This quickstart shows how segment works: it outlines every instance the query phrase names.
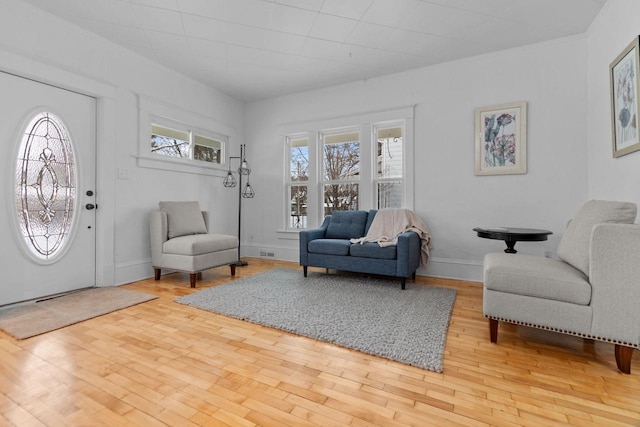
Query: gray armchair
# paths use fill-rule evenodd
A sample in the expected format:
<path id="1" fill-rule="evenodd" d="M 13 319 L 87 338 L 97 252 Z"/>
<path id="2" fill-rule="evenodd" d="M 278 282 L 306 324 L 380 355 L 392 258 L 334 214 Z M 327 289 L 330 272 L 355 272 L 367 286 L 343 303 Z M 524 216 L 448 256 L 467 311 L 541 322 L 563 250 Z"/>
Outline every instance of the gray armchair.
<path id="1" fill-rule="evenodd" d="M 632 354 L 640 343 L 640 235 L 640 225 L 634 223 L 637 211 L 636 204 L 593 200 L 585 204 L 568 226 L 556 251 L 560 260 L 519 254 L 493 253 L 486 255 L 484 261 L 484 280 L 483 311 L 489 321 L 491 342 L 496 343 L 499 322 L 506 322 L 614 343 L 617 367 L 621 372 L 630 373 Z"/>
<path id="2" fill-rule="evenodd" d="M 152 211 L 150 215 L 150 232 L 152 263 L 154 271 L 155 280 L 160 280 L 162 269 L 166 269 L 190 273 L 190 285 L 193 289 L 203 270 L 225 265 L 230 265 L 231 275 L 235 276 L 235 268 L 238 261 L 238 237 L 220 234 L 208 234 L 209 225 L 207 211 L 201 211 L 198 202 L 159 202 L 160 210 Z"/>

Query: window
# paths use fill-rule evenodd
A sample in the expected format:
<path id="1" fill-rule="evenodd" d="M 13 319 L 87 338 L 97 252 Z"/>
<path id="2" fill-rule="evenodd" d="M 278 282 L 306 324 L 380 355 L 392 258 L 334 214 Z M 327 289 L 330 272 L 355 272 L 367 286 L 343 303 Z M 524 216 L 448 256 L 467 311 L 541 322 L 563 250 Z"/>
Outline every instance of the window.
<path id="1" fill-rule="evenodd" d="M 358 210 L 358 203 L 360 172 L 360 134 L 358 130 L 349 130 L 336 133 L 321 133 L 323 172 L 323 199 L 324 215 L 331 215 L 334 210 Z"/>
<path id="2" fill-rule="evenodd" d="M 377 148 L 376 171 L 374 179 L 377 203 L 376 206 L 378 209 L 389 208 L 399 208 L 403 206 L 403 129 L 402 122 L 389 125 L 374 126 L 374 132 L 377 142 Z"/>
<path id="3" fill-rule="evenodd" d="M 235 130 L 221 123 L 217 123 L 210 117 L 191 111 L 161 103 L 141 96 L 139 100 L 139 131 L 137 165 L 141 167 L 213 176 L 225 177 L 226 171 L 227 150 L 235 135 Z"/>
<path id="4" fill-rule="evenodd" d="M 325 216 L 339 210 L 361 210 L 391 208 L 413 208 L 413 164 L 411 160 L 413 151 L 413 107 L 308 123 L 291 124 L 279 129 L 286 145 L 285 198 L 285 232 L 303 228 L 311 228 L 319 226 Z"/>
<path id="5" fill-rule="evenodd" d="M 178 158 L 197 160 L 211 163 L 220 164 L 222 156 L 221 155 L 225 137 L 214 138 L 201 135 L 191 130 L 180 130 L 152 123 L 151 126 L 151 153 L 154 154 Z"/>
<path id="6" fill-rule="evenodd" d="M 195 134 L 193 138 L 194 143 L 193 152 L 193 159 L 218 164 L 222 163 L 221 157 L 223 144 L 222 138 L 215 139 Z"/>
<path id="7" fill-rule="evenodd" d="M 307 204 L 309 173 L 309 139 L 305 136 L 300 136 L 296 137 L 288 137 L 287 141 L 289 149 L 289 178 L 287 184 L 287 193 L 289 197 L 288 222 L 288 228 L 296 229 L 307 228 Z"/>
<path id="8" fill-rule="evenodd" d="M 189 154 L 191 150 L 190 137 L 190 133 L 169 128 L 158 125 L 152 124 L 151 129 L 151 153 L 180 158 L 189 158 Z"/>
<path id="9" fill-rule="evenodd" d="M 76 167 L 73 151 L 73 144 L 64 123 L 54 114 L 47 112 L 35 114 L 29 123 L 22 136 L 15 169 L 16 209 L 20 230 L 30 254 L 39 262 L 52 262 L 61 255 L 70 235 L 76 206 Z"/>

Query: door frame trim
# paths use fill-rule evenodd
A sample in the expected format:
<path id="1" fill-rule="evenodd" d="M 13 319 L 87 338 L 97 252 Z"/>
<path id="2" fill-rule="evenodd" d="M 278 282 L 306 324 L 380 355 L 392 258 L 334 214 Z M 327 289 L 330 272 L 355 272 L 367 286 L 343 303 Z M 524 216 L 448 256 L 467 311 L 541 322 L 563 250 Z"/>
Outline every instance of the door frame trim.
<path id="1" fill-rule="evenodd" d="M 1 60 L 0 71 L 17 76 L 91 97 L 96 98 L 96 195 L 101 207 L 96 213 L 96 270 L 95 285 L 100 286 L 115 286 L 115 212 L 113 208 L 104 207 L 115 207 L 115 179 L 111 171 L 115 170 L 115 156 L 117 119 L 115 98 L 116 90 L 114 86 L 28 58 L 0 49 Z"/>

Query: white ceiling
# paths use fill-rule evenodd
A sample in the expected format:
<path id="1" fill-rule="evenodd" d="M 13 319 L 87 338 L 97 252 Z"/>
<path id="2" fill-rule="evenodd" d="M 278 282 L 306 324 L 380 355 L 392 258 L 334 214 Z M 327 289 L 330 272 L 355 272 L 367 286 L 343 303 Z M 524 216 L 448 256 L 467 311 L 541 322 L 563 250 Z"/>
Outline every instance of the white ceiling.
<path id="1" fill-rule="evenodd" d="M 243 101 L 251 101 L 359 80 L 581 33 L 587 30 L 606 0 L 24 0 L 52 13 Z"/>

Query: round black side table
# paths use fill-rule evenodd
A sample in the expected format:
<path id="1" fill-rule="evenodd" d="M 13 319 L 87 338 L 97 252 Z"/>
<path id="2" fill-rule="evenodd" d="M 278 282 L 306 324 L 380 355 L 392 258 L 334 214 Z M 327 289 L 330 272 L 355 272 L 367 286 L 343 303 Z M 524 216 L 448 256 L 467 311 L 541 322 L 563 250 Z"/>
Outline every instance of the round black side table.
<path id="1" fill-rule="evenodd" d="M 546 241 L 549 235 L 553 234 L 551 231 L 547 230 L 523 228 L 499 227 L 493 228 L 483 228 L 477 227 L 472 230 L 476 232 L 478 237 L 505 241 L 507 248 L 503 252 L 514 254 L 518 252 L 514 249 L 516 242 L 521 241 Z"/>

